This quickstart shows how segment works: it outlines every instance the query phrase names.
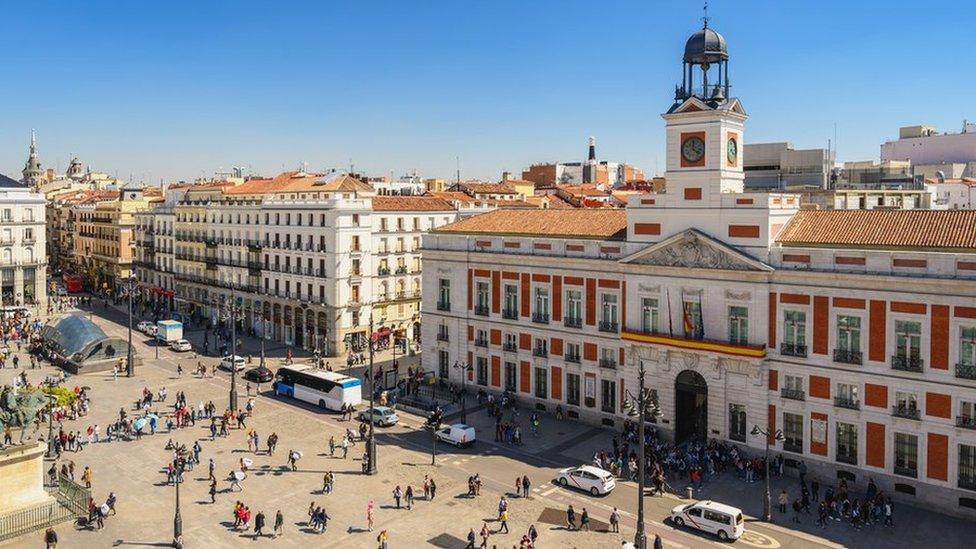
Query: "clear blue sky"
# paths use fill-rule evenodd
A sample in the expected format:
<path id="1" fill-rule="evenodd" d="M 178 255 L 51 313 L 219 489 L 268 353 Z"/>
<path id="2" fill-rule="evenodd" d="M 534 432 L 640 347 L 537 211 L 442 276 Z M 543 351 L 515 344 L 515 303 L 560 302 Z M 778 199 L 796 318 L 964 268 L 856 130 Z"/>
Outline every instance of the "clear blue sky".
<path id="1" fill-rule="evenodd" d="M 190 179 L 235 165 L 247 165 L 256 173 L 271 174 L 307 161 L 312 169 L 349 166 L 375 174 L 417 169 L 426 176 L 454 178 L 455 157 L 460 155 L 463 178 L 497 178 L 503 169 L 516 171 L 533 162 L 579 160 L 585 153 L 586 137 L 595 134 L 600 158 L 630 162 L 650 173 L 663 164 L 663 125 L 659 115 L 671 104 L 685 39 L 701 25 L 700 1 L 363 1 L 344 2 L 4 2 L 0 98 L 0 172 L 20 178 L 31 127 L 38 130 L 42 163 L 63 169 L 73 154 L 100 170 L 149 182 Z M 896 136 L 898 126 L 926 123 L 957 132 L 964 117 L 975 118 L 976 76 L 971 57 L 976 6 L 970 1 L 710 1 L 711 25 L 729 40 L 731 82 L 750 115 L 746 141 L 791 140 L 797 147 L 824 147 L 837 126 L 840 159 L 876 159 L 881 141 Z"/>

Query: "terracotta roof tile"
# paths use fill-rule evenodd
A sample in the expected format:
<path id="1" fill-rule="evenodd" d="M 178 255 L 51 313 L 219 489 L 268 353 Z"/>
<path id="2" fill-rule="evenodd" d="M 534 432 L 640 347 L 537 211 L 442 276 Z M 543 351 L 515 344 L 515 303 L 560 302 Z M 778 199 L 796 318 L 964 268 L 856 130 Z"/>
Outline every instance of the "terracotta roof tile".
<path id="1" fill-rule="evenodd" d="M 516 194 L 515 187 L 507 183 L 491 183 L 467 182 L 465 183 L 461 183 L 461 187 L 468 192 L 476 194 Z"/>
<path id="2" fill-rule="evenodd" d="M 383 196 L 379 195 L 371 198 L 373 211 L 453 211 L 454 207 L 446 200 L 432 196 Z"/>
<path id="3" fill-rule="evenodd" d="M 541 236 L 574 238 L 625 239 L 627 223 L 625 210 L 545 209 L 505 209 L 493 211 L 440 227 L 434 232 L 441 233 L 454 233 Z"/>
<path id="4" fill-rule="evenodd" d="M 892 248 L 927 248 L 976 250 L 976 211 L 958 210 L 802 210 L 795 214 L 776 239 L 781 244 L 792 246 L 861 247 Z"/>

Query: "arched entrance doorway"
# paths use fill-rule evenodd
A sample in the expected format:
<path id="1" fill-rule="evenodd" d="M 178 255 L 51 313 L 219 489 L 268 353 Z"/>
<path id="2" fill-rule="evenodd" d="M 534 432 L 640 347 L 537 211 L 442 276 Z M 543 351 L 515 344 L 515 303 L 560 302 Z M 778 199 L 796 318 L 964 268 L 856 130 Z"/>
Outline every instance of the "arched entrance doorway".
<path id="1" fill-rule="evenodd" d="M 680 443 L 693 440 L 707 441 L 707 396 L 708 390 L 706 380 L 698 373 L 691 370 L 685 370 L 678 375 L 675 382 L 675 442 Z"/>

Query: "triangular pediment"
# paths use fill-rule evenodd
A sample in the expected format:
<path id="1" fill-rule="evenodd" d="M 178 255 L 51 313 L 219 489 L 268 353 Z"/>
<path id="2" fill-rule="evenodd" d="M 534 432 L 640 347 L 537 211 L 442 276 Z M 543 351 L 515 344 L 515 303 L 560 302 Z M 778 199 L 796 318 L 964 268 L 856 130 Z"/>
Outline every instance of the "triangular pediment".
<path id="1" fill-rule="evenodd" d="M 767 272 L 775 270 L 772 267 L 750 256 L 695 229 L 689 229 L 622 259 L 621 263 L 641 265 L 703 269 Z"/>

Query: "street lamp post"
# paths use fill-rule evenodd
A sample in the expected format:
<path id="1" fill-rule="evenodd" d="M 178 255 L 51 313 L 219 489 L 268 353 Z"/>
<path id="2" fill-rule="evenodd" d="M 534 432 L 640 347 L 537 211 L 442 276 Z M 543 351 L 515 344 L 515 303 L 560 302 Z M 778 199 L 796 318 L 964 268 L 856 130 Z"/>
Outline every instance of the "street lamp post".
<path id="1" fill-rule="evenodd" d="M 765 489 L 763 507 L 764 521 L 771 522 L 771 498 L 769 468 L 769 450 L 771 438 L 777 441 L 781 441 L 785 440 L 782 430 L 777 429 L 774 432 L 769 429 L 762 428 L 758 425 L 754 425 L 750 433 L 754 436 L 760 435 L 765 438 Z"/>
<path id="2" fill-rule="evenodd" d="M 128 339 L 127 358 L 126 373 L 127 377 L 134 377 L 134 366 L 132 340 L 132 293 L 134 286 L 134 278 L 131 277 L 124 283 L 123 288 L 127 291 L 128 327 Z"/>
<path id="3" fill-rule="evenodd" d="M 466 381 L 468 373 L 473 370 L 472 366 L 462 361 L 458 361 L 452 366 L 461 372 L 461 422 L 466 424 Z"/>
<path id="4" fill-rule="evenodd" d="M 184 470 L 182 466 L 181 466 L 176 469 L 175 486 L 175 498 L 174 531 L 172 546 L 175 548 L 179 549 L 183 547 L 182 533 L 182 520 L 180 506 L 180 490 L 181 478 Z"/>
<path id="5" fill-rule="evenodd" d="M 236 373 L 237 369 L 236 354 L 237 349 L 236 330 L 237 315 L 236 298 L 232 292 L 230 298 L 231 303 L 230 305 L 231 335 L 232 335 L 230 361 L 231 359 L 231 383 L 229 395 L 229 404 L 232 412 L 238 411 L 238 396 L 236 384 Z"/>
<path id="6" fill-rule="evenodd" d="M 635 395 L 627 391 L 625 401 L 622 406 L 629 416 L 638 419 L 638 446 L 639 450 L 638 461 L 638 517 L 634 544 L 636 549 L 647 549 L 647 537 L 644 518 L 645 461 L 645 419 L 647 415 L 656 418 L 662 415 L 655 396 L 650 390 L 645 388 L 645 368 L 641 359 L 638 366 L 638 377 L 639 385 L 637 394 Z"/>
<path id="7" fill-rule="evenodd" d="M 48 395 L 49 402 L 48 421 L 47 450 L 45 456 L 50 459 L 54 459 L 55 455 L 53 437 L 53 412 L 56 402 L 56 397 L 53 395 Z"/>
<path id="8" fill-rule="evenodd" d="M 366 457 L 367 461 L 364 471 L 366 475 L 373 475 L 377 473 L 376 454 L 376 445 L 374 435 L 374 419 L 373 417 L 375 392 L 374 357 L 374 344 L 373 340 L 374 326 L 372 312 L 370 312 L 369 334 L 368 338 L 369 352 L 369 366 L 368 370 L 370 398 L 370 408 L 367 416 L 369 423 L 368 437 L 366 451 Z"/>

